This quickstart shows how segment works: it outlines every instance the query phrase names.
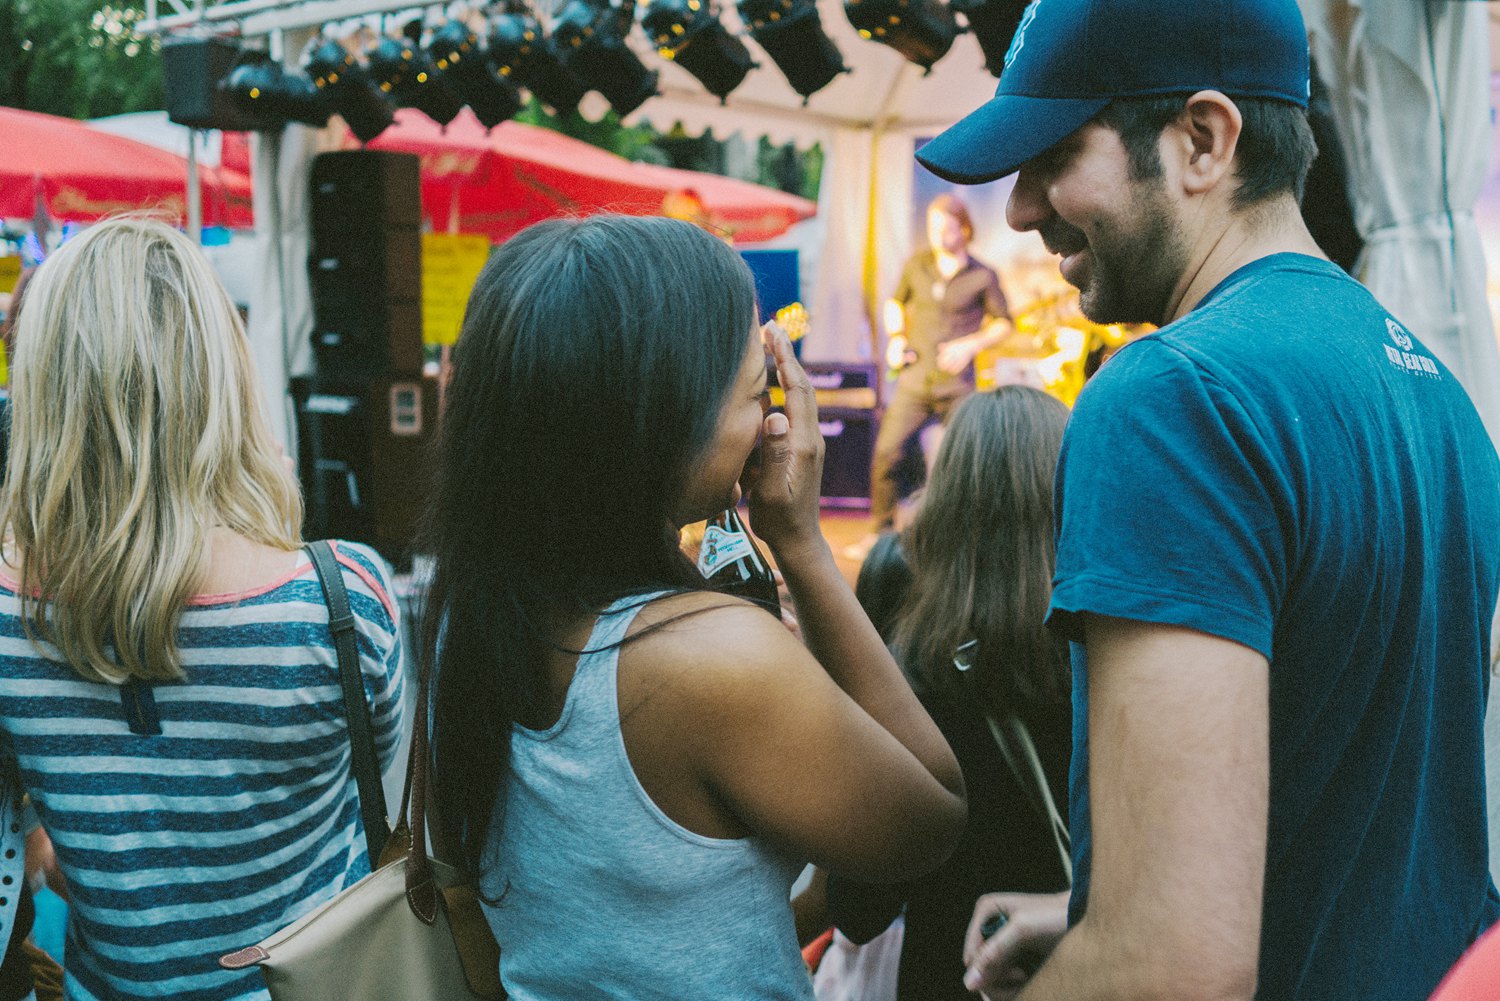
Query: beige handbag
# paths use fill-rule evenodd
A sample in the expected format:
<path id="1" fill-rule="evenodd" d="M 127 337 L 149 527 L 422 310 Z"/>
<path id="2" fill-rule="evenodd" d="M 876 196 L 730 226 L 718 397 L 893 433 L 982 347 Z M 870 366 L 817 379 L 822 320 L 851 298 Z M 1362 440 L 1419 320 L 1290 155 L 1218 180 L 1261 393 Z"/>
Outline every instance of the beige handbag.
<path id="1" fill-rule="evenodd" d="M 499 949 L 480 908 L 476 887 L 455 869 L 426 855 L 426 793 L 428 762 L 428 675 L 424 666 L 419 679 L 416 716 L 398 825 L 380 854 L 380 868 L 261 943 L 220 958 L 221 967 L 238 970 L 259 964 L 273 1001 L 459 1001 L 466 998 L 496 1001 L 505 997 L 498 976 Z M 329 606 L 343 676 L 351 666 L 358 684 L 352 620 L 337 567 L 329 572 L 314 554 Z M 370 726 L 350 724 L 354 766 L 363 801 L 380 798 Z M 350 717 L 369 713 L 360 684 L 357 708 L 349 703 Z M 373 782 L 374 790 L 367 800 L 364 793 Z M 363 728 L 365 741 L 354 738 Z M 385 834 L 382 804 L 381 835 Z"/>

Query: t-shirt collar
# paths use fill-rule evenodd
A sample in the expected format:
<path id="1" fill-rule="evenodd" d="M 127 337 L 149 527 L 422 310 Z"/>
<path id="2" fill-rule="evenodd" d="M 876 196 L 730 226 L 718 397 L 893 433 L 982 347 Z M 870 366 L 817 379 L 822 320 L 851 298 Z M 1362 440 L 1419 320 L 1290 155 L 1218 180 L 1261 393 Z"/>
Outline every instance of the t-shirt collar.
<path id="1" fill-rule="evenodd" d="M 1205 295 L 1193 308 L 1192 312 L 1202 308 L 1216 298 L 1242 282 L 1271 271 L 1290 269 L 1309 270 L 1329 270 L 1340 274 L 1344 272 L 1330 261 L 1305 254 L 1293 252 L 1281 252 L 1257 259 L 1239 268 L 1224 278 Z"/>

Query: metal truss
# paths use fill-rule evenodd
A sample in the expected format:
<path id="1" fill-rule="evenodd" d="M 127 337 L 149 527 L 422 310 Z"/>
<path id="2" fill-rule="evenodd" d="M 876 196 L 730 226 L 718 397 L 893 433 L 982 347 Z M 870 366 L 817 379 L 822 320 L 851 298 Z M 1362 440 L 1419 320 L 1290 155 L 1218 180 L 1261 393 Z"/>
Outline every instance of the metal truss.
<path id="1" fill-rule="evenodd" d="M 422 6 L 412 0 L 146 0 L 146 18 L 136 28 L 144 33 L 162 33 L 196 28 L 252 36 L 319 26 L 330 22 Z"/>

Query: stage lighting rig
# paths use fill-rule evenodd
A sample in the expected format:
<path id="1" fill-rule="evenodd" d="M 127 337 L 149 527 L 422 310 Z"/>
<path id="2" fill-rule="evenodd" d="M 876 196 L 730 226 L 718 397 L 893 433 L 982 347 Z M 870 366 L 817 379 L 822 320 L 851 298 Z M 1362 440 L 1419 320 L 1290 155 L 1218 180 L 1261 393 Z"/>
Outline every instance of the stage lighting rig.
<path id="1" fill-rule="evenodd" d="M 315 127 L 325 126 L 332 112 L 324 96 L 309 78 L 288 72 L 265 52 L 249 50 L 244 52 L 220 85 L 221 90 L 229 96 L 235 107 L 249 119 L 252 129 L 258 131 L 277 131 L 289 120 Z"/>
<path id="2" fill-rule="evenodd" d="M 481 49 L 479 37 L 462 22 L 455 20 L 434 31 L 428 45 L 427 54 L 430 60 L 487 129 L 513 117 L 522 108 L 522 99 L 515 81 L 499 72 Z"/>
<path id="3" fill-rule="evenodd" d="M 811 95 L 825 86 L 841 73 L 849 72 L 837 47 L 824 31 L 815 0 L 738 0 L 737 9 L 751 36 L 768 54 L 806 104 Z"/>
<path id="4" fill-rule="evenodd" d="M 500 74 L 518 83 L 554 112 L 561 114 L 575 109 L 588 89 L 587 84 L 565 65 L 554 39 L 546 35 L 536 17 L 521 4 L 512 4 L 496 16 L 492 22 L 489 40 L 489 58 Z"/>
<path id="5" fill-rule="evenodd" d="M 873 40 L 889 46 L 928 73 L 936 62 L 944 56 L 961 30 L 953 13 L 942 0 L 845 0 L 845 13 L 862 38 Z"/>
<path id="6" fill-rule="evenodd" d="M 357 60 L 337 42 L 329 40 L 317 46 L 312 53 L 306 67 L 316 87 L 328 97 L 331 110 L 343 118 L 355 136 L 362 142 L 368 142 L 395 122 L 392 105 L 376 87 Z"/>
<path id="7" fill-rule="evenodd" d="M 723 103 L 756 64 L 743 42 L 728 32 L 706 0 L 651 0 L 642 19 L 642 26 L 662 57 L 675 61 L 696 78 Z"/>
<path id="8" fill-rule="evenodd" d="M 600 92 L 619 116 L 623 118 L 657 93 L 658 74 L 647 69 L 626 43 L 626 37 L 633 22 L 632 7 L 615 8 L 603 0 L 569 0 L 555 18 L 553 33 L 566 65 L 591 88 Z"/>
<path id="9" fill-rule="evenodd" d="M 464 103 L 426 54 L 404 38 L 400 40 L 388 37 L 380 40 L 367 54 L 369 74 L 381 91 L 392 96 L 399 106 L 415 108 L 445 127 L 459 114 Z"/>
<path id="10" fill-rule="evenodd" d="M 952 10 L 963 15 L 980 46 L 985 58 L 986 69 L 998 78 L 1003 70 L 1006 53 L 1029 0 L 951 0 Z"/>

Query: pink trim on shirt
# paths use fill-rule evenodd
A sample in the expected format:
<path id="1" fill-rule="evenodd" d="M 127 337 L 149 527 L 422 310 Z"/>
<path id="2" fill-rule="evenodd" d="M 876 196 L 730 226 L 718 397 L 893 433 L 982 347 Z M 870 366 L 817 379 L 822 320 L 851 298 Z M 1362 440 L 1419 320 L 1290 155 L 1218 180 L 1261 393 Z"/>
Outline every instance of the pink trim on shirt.
<path id="1" fill-rule="evenodd" d="M 283 586 L 303 575 L 312 567 L 311 559 L 303 559 L 291 571 L 269 582 L 243 591 L 194 595 L 188 599 L 187 606 L 203 606 L 234 603 L 260 596 Z M 397 614 L 394 602 L 376 577 L 351 557 L 341 552 L 336 542 L 331 542 L 337 562 L 353 572 L 362 579 L 381 602 L 393 622 L 397 621 Z M 6 571 L 0 569 L 0 585 L 14 593 L 19 593 L 19 582 Z M 39 592 L 32 597 L 40 598 Z"/>
<path id="2" fill-rule="evenodd" d="M 244 591 L 193 595 L 187 601 L 188 606 L 200 606 L 230 603 L 259 596 L 281 587 L 305 573 L 311 566 L 310 560 L 304 560 L 290 572 L 268 583 Z M 0 586 L 14 593 L 19 593 L 19 582 L 6 571 L 0 569 Z M 40 591 L 33 591 L 32 597 L 40 600 Z"/>
<path id="3" fill-rule="evenodd" d="M 260 596 L 281 587 L 303 575 L 312 564 L 310 560 L 302 560 L 289 572 L 267 583 L 242 591 L 211 594 L 199 594 L 190 597 L 186 603 L 190 606 L 201 606 L 232 603 Z"/>
<path id="4" fill-rule="evenodd" d="M 335 540 L 331 545 L 337 561 L 354 572 L 363 580 L 381 602 L 385 608 L 393 623 L 397 621 L 397 613 L 394 603 L 376 577 L 352 558 L 340 552 L 338 544 Z"/>

